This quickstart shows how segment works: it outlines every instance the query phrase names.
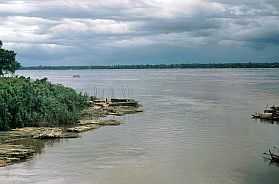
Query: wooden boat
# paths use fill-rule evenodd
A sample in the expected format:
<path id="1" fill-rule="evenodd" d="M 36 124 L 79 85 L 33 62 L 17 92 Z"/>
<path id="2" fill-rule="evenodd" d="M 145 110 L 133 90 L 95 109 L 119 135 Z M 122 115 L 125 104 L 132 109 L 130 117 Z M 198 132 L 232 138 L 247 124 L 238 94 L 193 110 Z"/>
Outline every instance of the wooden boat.
<path id="1" fill-rule="evenodd" d="M 252 118 L 258 119 L 262 119 L 271 120 L 273 118 L 273 114 L 271 113 L 263 112 L 265 113 L 259 113 L 251 114 L 252 116 Z"/>
<path id="2" fill-rule="evenodd" d="M 93 102 L 94 104 L 98 106 L 102 106 L 102 107 L 107 105 L 107 99 L 95 99 Z"/>
<path id="3" fill-rule="evenodd" d="M 269 151 L 271 158 L 272 161 L 279 163 L 279 155 L 278 155 L 271 153 L 270 149 Z"/>
<path id="4" fill-rule="evenodd" d="M 138 104 L 138 102 L 132 99 L 111 99 L 111 103 L 110 101 L 109 106 L 137 106 Z"/>
<path id="5" fill-rule="evenodd" d="M 111 102 L 115 103 L 113 102 L 127 102 L 131 99 L 122 99 L 112 98 L 111 101 Z"/>
<path id="6" fill-rule="evenodd" d="M 250 114 L 253 116 L 251 117 L 257 119 L 260 118 L 260 113 L 259 113 Z"/>
<path id="7" fill-rule="evenodd" d="M 271 106 L 269 109 L 265 109 L 263 113 L 256 113 L 252 114 L 252 118 L 258 119 L 262 119 L 271 120 L 278 121 L 279 119 L 279 107 L 277 106 L 273 106 L 275 105 Z"/>

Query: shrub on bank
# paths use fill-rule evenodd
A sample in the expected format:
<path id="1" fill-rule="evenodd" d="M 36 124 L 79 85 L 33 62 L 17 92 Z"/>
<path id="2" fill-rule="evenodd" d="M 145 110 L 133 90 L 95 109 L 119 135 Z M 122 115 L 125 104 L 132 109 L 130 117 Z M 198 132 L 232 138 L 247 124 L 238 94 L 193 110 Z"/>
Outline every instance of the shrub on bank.
<path id="1" fill-rule="evenodd" d="M 79 112 L 86 107 L 87 96 L 80 93 L 78 94 L 74 89 L 58 84 L 51 84 L 45 77 L 44 79 L 32 80 L 30 78 L 20 77 L 0 77 L 0 130 L 7 130 L 13 128 L 17 128 L 29 126 L 58 126 L 76 123 L 79 117 Z"/>

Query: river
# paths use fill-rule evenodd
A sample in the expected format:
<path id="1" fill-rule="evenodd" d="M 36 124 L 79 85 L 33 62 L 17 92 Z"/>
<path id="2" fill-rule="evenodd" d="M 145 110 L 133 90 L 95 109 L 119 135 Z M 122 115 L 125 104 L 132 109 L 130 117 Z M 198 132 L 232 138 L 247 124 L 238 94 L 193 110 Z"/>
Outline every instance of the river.
<path id="1" fill-rule="evenodd" d="M 139 100 L 145 111 L 140 113 L 118 118 L 124 123 L 116 127 L 105 127 L 84 133 L 81 138 L 47 142 L 37 142 L 41 151 L 28 161 L 0 168 L 0 184 L 8 184 L 34 183 L 39 184 L 89 183 L 96 184 L 193 184 L 231 184 L 235 183 L 240 184 L 256 183 L 274 184 L 279 181 L 279 167 L 263 157 L 262 153 L 275 146 L 279 146 L 279 127 L 277 123 L 262 122 L 258 120 L 251 119 L 251 113 L 263 111 L 267 104 L 279 105 L 279 69 L 169 69 L 155 70 L 76 70 L 54 71 L 18 71 L 17 74 L 37 78 L 47 77 L 54 83 L 60 83 L 91 95 L 125 97 L 130 97 Z M 77 73 L 81 78 L 73 78 Z"/>

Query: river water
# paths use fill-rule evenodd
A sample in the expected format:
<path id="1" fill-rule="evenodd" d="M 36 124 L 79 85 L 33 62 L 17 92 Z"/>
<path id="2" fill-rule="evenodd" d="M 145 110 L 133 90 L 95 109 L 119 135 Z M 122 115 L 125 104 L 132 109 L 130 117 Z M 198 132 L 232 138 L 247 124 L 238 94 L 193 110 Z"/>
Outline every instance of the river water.
<path id="1" fill-rule="evenodd" d="M 279 104 L 279 69 L 165 69 L 163 70 L 87 70 L 47 71 L 19 71 L 18 74 L 35 78 L 48 77 L 50 81 L 66 85 L 91 95 L 125 97 L 131 97 L 140 101 L 144 108 L 145 112 L 121 117 L 122 125 L 115 127 L 105 127 L 84 133 L 81 138 L 47 142 L 34 142 L 40 149 L 40 153 L 30 160 L 0 169 L 0 184 L 30 183 L 47 184 L 73 183 L 112 184 L 182 184 L 186 183 L 201 184 L 235 183 L 240 184 L 257 183 L 274 184 L 279 182 L 279 167 L 263 157 L 262 153 L 275 146 L 279 146 L 279 125 L 252 119 L 250 114 L 256 111 L 262 112 L 267 105 Z M 72 78 L 74 74 L 79 74 L 81 78 Z"/>

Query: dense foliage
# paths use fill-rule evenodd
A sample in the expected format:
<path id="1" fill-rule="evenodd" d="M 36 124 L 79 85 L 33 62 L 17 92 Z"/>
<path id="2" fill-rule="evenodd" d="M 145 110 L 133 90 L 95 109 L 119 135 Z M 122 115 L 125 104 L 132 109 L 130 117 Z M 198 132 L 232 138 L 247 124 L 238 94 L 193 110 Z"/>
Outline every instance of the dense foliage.
<path id="1" fill-rule="evenodd" d="M 272 63 L 254 63 L 248 62 L 250 63 L 215 63 L 201 64 L 197 63 L 189 64 L 156 64 L 152 65 L 148 64 L 144 65 L 145 64 L 137 65 L 111 65 L 103 66 L 99 65 L 89 66 L 39 66 L 23 67 L 20 69 L 27 70 L 67 70 L 72 69 L 70 70 L 91 69 L 159 69 L 186 68 L 279 68 L 279 64 L 278 62 Z"/>
<path id="2" fill-rule="evenodd" d="M 0 76 L 4 75 L 4 73 L 13 73 L 22 66 L 16 61 L 16 54 L 15 52 L 11 50 L 7 50 L 2 48 L 2 42 L 0 39 Z"/>
<path id="3" fill-rule="evenodd" d="M 19 77 L 0 77 L 0 130 L 7 130 L 13 128 L 29 126 L 58 126 L 77 122 L 79 113 L 86 105 L 87 95 L 79 94 L 73 89 L 57 84 L 51 84 L 46 78 L 34 81 L 29 78 Z"/>

